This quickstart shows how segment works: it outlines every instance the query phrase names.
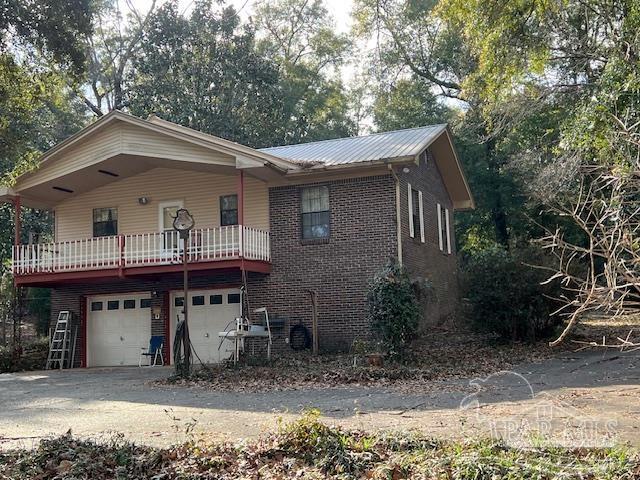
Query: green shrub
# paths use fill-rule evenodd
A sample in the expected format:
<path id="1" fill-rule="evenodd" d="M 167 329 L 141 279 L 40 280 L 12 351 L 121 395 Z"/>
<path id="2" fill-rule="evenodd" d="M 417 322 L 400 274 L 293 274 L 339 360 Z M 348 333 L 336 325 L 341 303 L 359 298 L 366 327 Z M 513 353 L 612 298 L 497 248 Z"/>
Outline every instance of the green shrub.
<path id="1" fill-rule="evenodd" d="M 478 329 L 494 333 L 507 340 L 524 340 L 531 341 L 552 336 L 560 320 L 549 315 L 559 306 L 553 298 L 559 298 L 559 284 L 540 285 L 547 279 L 547 272 L 528 266 L 545 264 L 545 258 L 538 251 L 531 249 L 523 249 L 513 252 L 509 252 L 497 247 L 474 253 L 468 258 L 462 274 L 462 295 L 466 303 L 471 321 Z"/>
<path id="2" fill-rule="evenodd" d="M 390 356 L 396 358 L 404 358 L 407 354 L 407 346 L 416 336 L 421 315 L 421 310 L 417 299 L 415 290 L 405 270 L 397 264 L 391 264 L 386 267 L 375 277 L 369 288 L 368 297 L 368 317 L 374 331 L 378 333 Z"/>
<path id="3" fill-rule="evenodd" d="M 4 347 L 0 346 L 0 373 L 11 372 L 37 370 L 44 369 L 48 353 L 49 346 L 47 337 L 42 337 L 24 344 L 20 352 L 16 352 L 11 346 Z"/>

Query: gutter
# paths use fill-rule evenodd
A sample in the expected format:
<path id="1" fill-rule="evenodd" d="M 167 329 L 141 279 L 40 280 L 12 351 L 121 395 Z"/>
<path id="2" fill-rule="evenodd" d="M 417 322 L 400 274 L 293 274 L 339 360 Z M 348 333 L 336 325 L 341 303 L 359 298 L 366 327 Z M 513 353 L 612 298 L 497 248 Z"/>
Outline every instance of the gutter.
<path id="1" fill-rule="evenodd" d="M 400 207 L 401 201 L 401 190 L 399 177 L 397 175 L 391 164 L 388 164 L 388 168 L 391 174 L 394 179 L 395 185 L 396 220 L 397 240 L 398 263 L 401 267 L 403 264 L 402 240 L 401 223 L 401 211 Z"/>

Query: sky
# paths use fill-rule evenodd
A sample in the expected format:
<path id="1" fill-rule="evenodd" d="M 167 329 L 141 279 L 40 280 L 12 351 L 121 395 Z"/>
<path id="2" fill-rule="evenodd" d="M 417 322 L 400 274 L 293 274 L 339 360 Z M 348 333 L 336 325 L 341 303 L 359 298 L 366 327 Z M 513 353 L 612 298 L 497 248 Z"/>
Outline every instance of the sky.
<path id="1" fill-rule="evenodd" d="M 351 26 L 351 11 L 353 3 L 352 0 L 324 0 L 325 5 L 334 18 L 336 23 L 336 29 L 340 32 L 347 33 Z M 253 5 L 257 2 L 254 0 L 227 0 L 239 11 L 241 18 L 246 19 L 252 13 Z M 152 0 L 130 0 L 137 9 L 145 11 L 150 7 Z M 180 0 L 180 6 L 184 9 L 188 9 L 194 0 Z M 125 0 L 119 0 L 123 6 L 123 11 L 126 11 L 125 4 Z M 162 3 L 158 0 L 157 3 Z"/>

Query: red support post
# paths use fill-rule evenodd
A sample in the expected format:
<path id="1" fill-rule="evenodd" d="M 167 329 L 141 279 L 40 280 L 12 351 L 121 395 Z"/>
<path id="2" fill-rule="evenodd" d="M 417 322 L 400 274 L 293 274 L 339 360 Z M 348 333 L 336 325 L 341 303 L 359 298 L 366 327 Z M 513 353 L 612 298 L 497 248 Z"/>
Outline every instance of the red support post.
<path id="1" fill-rule="evenodd" d="M 119 277 L 124 279 L 125 256 L 125 237 L 122 235 L 118 235 L 119 257 L 118 267 L 119 271 Z"/>
<path id="2" fill-rule="evenodd" d="M 80 343 L 81 347 L 80 356 L 80 365 L 83 369 L 87 367 L 87 352 L 88 348 L 87 325 L 87 296 L 80 296 L 80 337 L 81 341 Z"/>
<path id="3" fill-rule="evenodd" d="M 15 235 L 14 244 L 17 248 L 21 243 L 21 198 L 19 195 L 14 198 L 15 222 Z"/>
<path id="4" fill-rule="evenodd" d="M 237 189 L 238 209 L 238 220 L 240 240 L 240 245 L 241 261 L 244 261 L 245 252 L 244 251 L 244 237 L 243 233 L 244 221 L 244 171 L 240 170 L 239 172 Z"/>
<path id="5" fill-rule="evenodd" d="M 244 225 L 244 171 L 240 170 L 239 172 L 237 189 L 238 203 L 238 225 Z"/>

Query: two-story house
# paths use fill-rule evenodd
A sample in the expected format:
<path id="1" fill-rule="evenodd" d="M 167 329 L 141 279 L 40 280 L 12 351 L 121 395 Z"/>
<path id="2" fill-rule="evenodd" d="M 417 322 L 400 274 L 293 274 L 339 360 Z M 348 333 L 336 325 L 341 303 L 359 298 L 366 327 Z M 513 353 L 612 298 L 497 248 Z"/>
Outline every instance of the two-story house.
<path id="1" fill-rule="evenodd" d="M 79 333 L 75 357 L 77 366 L 136 365 L 140 348 L 147 345 L 151 335 L 165 335 L 165 357 L 170 359 L 173 332 L 184 301 L 188 301 L 191 339 L 200 358 L 211 363 L 219 360 L 219 332 L 226 330 L 240 312 L 240 288 L 244 283 L 251 308 L 266 306 L 271 316 L 281 319 L 275 339 L 285 349 L 289 330 L 299 323 L 310 326 L 312 314 L 309 291 L 316 291 L 319 345 L 322 350 L 347 349 L 354 339 L 370 333 L 366 317 L 366 290 L 371 279 L 391 258 L 402 262 L 413 276 L 429 280 L 434 288 L 426 321 L 434 322 L 451 313 L 456 301 L 456 267 L 453 211 L 473 207 L 473 200 L 445 124 L 357 137 L 257 150 L 153 117 L 144 120 L 115 110 L 43 154 L 38 168 L 19 177 L 14 186 L 0 191 L 0 199 L 14 203 L 17 214 L 23 206 L 53 210 L 55 218 L 54 242 L 24 244 L 18 216 L 12 264 L 16 285 L 52 288 L 52 323 L 62 309 L 72 311 Z M 171 224 L 178 208 L 187 208 L 197 223 L 186 242 L 190 285 L 189 299 L 182 298 L 182 244 Z"/>

